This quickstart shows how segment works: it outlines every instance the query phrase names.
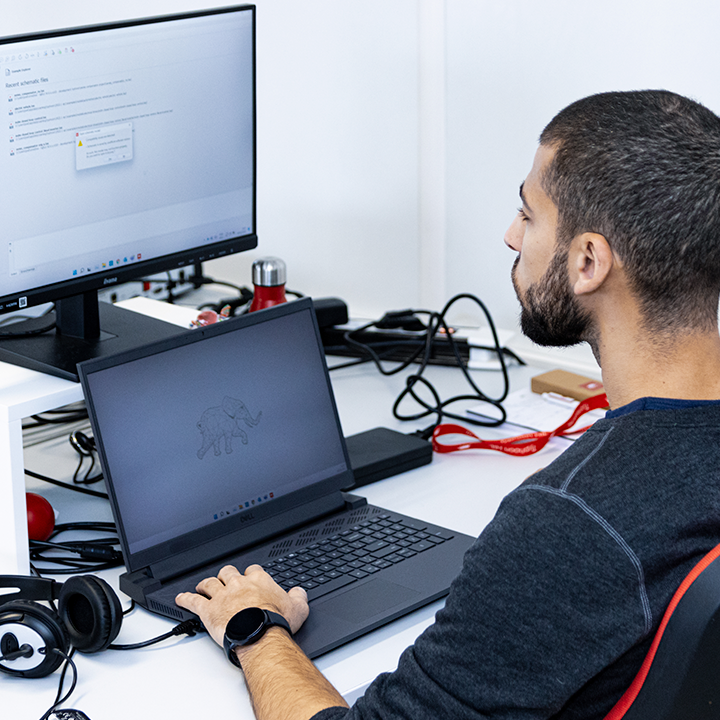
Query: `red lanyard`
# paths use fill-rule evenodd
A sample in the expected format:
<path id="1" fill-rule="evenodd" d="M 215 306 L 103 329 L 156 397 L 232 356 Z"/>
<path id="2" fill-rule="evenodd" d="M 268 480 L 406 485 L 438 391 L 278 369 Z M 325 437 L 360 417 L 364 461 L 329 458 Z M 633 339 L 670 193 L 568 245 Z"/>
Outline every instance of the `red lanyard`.
<path id="1" fill-rule="evenodd" d="M 432 441 L 434 451 L 440 453 L 448 453 L 471 449 L 488 449 L 503 452 L 510 455 L 523 456 L 536 453 L 546 445 L 552 437 L 584 432 L 590 425 L 574 430 L 572 428 L 580 417 L 591 410 L 608 407 L 608 402 L 605 394 L 601 394 L 589 398 L 579 403 L 568 420 L 553 431 L 535 432 L 497 440 L 482 440 L 465 427 L 454 424 L 440 424 L 434 429 Z M 440 438 L 447 435 L 462 435 L 475 439 L 471 442 L 463 442 L 455 444 L 440 442 Z"/>

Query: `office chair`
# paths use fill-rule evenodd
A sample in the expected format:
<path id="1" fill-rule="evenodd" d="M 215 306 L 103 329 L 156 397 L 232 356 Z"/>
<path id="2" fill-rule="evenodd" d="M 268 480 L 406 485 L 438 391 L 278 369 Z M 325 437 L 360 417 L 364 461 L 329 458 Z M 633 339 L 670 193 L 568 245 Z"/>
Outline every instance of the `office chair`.
<path id="1" fill-rule="evenodd" d="M 695 566 L 677 590 L 665 614 L 642 666 L 630 687 L 604 720 L 720 720 L 720 545 L 718 545 Z"/>

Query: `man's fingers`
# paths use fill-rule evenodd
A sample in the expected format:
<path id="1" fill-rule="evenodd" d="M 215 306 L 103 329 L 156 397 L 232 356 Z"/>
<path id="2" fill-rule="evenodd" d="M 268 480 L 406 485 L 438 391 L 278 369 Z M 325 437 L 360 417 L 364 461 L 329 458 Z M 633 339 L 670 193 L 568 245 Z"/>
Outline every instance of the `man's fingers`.
<path id="1" fill-rule="evenodd" d="M 287 591 L 288 596 L 292 601 L 292 612 L 286 617 L 291 627 L 293 634 L 297 632 L 309 615 L 309 609 L 307 597 L 307 592 L 301 586 L 296 586 Z"/>
<path id="2" fill-rule="evenodd" d="M 218 576 L 223 583 L 227 584 L 234 579 L 242 576 L 238 569 L 234 566 L 230 565 L 226 565 L 219 571 Z"/>
<path id="3" fill-rule="evenodd" d="M 188 592 L 183 592 L 176 596 L 175 601 L 178 605 L 194 613 L 199 615 L 203 602 L 208 602 L 208 600 L 200 595 Z"/>
<path id="4" fill-rule="evenodd" d="M 224 587 L 224 583 L 217 577 L 209 577 L 201 581 L 196 587 L 196 592 L 212 597 L 213 593 Z"/>
<path id="5" fill-rule="evenodd" d="M 288 590 L 288 595 L 293 598 L 307 603 L 307 593 L 303 587 L 299 586 L 294 586 Z"/>

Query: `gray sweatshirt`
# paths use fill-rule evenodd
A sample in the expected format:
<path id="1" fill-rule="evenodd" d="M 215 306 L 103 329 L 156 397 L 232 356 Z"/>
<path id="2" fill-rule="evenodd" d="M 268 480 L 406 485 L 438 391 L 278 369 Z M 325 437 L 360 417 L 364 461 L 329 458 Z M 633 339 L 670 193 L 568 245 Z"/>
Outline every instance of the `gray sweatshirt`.
<path id="1" fill-rule="evenodd" d="M 692 567 L 720 541 L 720 403 L 700 403 L 693 407 L 681 401 L 644 401 L 633 407 L 672 408 L 640 410 L 601 420 L 548 467 L 535 474 L 504 499 L 497 514 L 465 556 L 463 568 L 436 620 L 402 656 L 397 671 L 379 676 L 352 709 L 331 708 L 317 714 L 313 720 L 377 720 L 547 719 L 559 720 L 603 718 L 632 681 L 639 668 L 672 595 Z"/>

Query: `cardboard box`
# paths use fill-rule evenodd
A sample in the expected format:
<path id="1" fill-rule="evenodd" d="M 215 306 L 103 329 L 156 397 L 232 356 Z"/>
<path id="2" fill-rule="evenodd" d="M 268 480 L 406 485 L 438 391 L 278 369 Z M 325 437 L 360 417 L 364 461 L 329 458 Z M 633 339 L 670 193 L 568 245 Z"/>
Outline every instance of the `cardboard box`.
<path id="1" fill-rule="evenodd" d="M 558 369 L 533 377 L 531 381 L 531 391 L 539 394 L 556 393 L 580 401 L 605 392 L 603 384 L 599 381 L 581 375 Z"/>

